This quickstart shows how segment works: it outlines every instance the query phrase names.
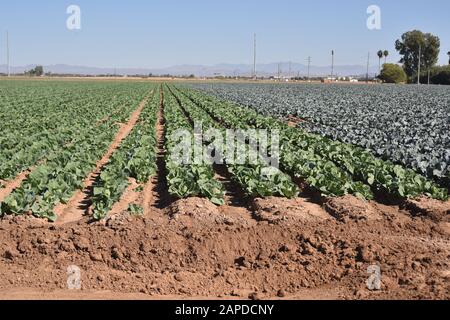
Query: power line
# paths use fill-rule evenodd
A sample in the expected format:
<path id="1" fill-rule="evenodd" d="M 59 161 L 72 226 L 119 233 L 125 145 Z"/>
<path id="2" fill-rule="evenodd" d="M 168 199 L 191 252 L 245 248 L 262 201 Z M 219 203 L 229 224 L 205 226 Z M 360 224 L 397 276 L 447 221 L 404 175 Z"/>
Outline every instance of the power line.
<path id="1" fill-rule="evenodd" d="M 331 75 L 331 79 L 333 78 L 334 72 L 334 50 L 332 50 L 332 64 Z"/>
<path id="2" fill-rule="evenodd" d="M 7 69 L 8 77 L 10 77 L 10 54 L 9 49 L 10 51 L 9 46 L 9 33 L 10 32 L 6 31 L 6 39 L 7 55 Z"/>
<path id="3" fill-rule="evenodd" d="M 366 81 L 368 84 L 369 80 L 369 75 L 370 59 L 370 52 L 368 53 L 367 62 L 366 78 Z"/>
<path id="4" fill-rule="evenodd" d="M 308 60 L 308 74 L 307 78 L 309 82 L 310 79 L 310 71 L 311 61 L 311 57 L 309 56 L 307 60 Z"/>
<path id="5" fill-rule="evenodd" d="M 257 43 L 256 32 L 254 35 L 254 58 L 253 73 L 253 77 L 256 81 L 257 76 L 256 69 L 256 60 L 257 50 L 256 52 L 257 48 Z"/>

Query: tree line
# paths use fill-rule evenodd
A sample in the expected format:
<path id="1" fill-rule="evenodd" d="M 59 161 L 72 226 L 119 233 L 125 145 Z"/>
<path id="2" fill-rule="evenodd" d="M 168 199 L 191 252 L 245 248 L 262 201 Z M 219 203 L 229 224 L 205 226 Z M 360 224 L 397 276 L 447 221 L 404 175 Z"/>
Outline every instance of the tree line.
<path id="1" fill-rule="evenodd" d="M 418 30 L 414 30 L 404 33 L 395 43 L 395 47 L 401 57 L 400 62 L 402 66 L 395 64 L 389 64 L 385 62 L 379 76 L 382 81 L 390 83 L 416 83 L 439 84 L 450 85 L 450 60 L 449 65 L 439 66 L 437 64 L 440 51 L 440 38 L 430 33 L 424 33 Z M 381 59 L 389 54 L 380 50 L 378 54 L 381 69 Z M 450 59 L 450 50 L 448 53 Z"/>
<path id="2" fill-rule="evenodd" d="M 24 72 L 25 75 L 30 76 L 37 76 L 39 77 L 44 75 L 44 70 L 43 66 L 36 66 L 36 67 L 30 70 Z"/>

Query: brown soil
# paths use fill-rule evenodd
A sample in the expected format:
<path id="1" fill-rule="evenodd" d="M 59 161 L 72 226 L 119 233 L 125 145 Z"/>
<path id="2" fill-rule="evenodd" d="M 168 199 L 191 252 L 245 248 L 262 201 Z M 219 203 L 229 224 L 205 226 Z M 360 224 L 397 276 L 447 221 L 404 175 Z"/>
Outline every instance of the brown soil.
<path id="1" fill-rule="evenodd" d="M 87 217 L 62 225 L 54 225 L 29 217 L 7 217 L 0 221 L 0 298 L 13 298 L 126 299 L 201 298 L 246 299 L 250 296 L 265 299 L 277 298 L 290 299 L 322 298 L 335 299 L 450 299 L 450 233 L 428 217 L 417 217 L 397 207 L 368 202 L 358 206 L 355 200 L 347 197 L 325 203 L 325 207 L 333 210 L 332 216 L 318 205 L 303 199 L 290 200 L 273 198 L 254 200 L 253 219 L 238 213 L 229 216 L 223 208 L 215 206 L 203 199 L 194 198 L 175 202 L 161 210 L 153 203 L 143 217 L 134 217 L 125 212 L 111 217 L 107 222 L 90 224 Z M 371 291 L 366 288 L 367 268 L 371 265 L 379 265 L 382 273 L 382 290 Z M 81 268 L 82 291 L 67 291 L 67 268 L 70 264 Z"/>
<path id="2" fill-rule="evenodd" d="M 338 220 L 343 222 L 347 222 L 350 220 L 358 221 L 360 220 L 364 221 L 381 220 L 382 218 L 379 212 L 375 208 L 371 206 L 369 202 L 362 200 L 354 196 L 349 195 L 339 198 L 331 198 L 326 201 L 325 206 L 326 211 Z"/>
<path id="3" fill-rule="evenodd" d="M 287 221 L 296 222 L 320 222 L 331 218 L 321 206 L 307 201 L 306 199 L 300 198 L 291 200 L 284 198 L 271 197 L 264 199 L 254 199 L 255 217 L 260 221 L 266 221 L 273 224 L 287 222 Z"/>
<path id="4" fill-rule="evenodd" d="M 450 222 L 450 201 L 444 202 L 439 201 L 432 199 L 424 198 L 414 200 L 409 200 L 405 202 L 404 206 L 418 216 L 424 216 L 428 217 L 437 222 L 443 221 L 446 222 Z"/>
<path id="5" fill-rule="evenodd" d="M 307 121 L 301 118 L 293 116 L 294 115 L 289 115 L 289 116 L 286 120 L 288 125 L 291 127 L 297 127 L 298 125 L 299 124 L 303 122 L 307 122 Z"/>
<path id="6" fill-rule="evenodd" d="M 196 223 L 197 220 L 210 224 L 221 224 L 229 226 L 237 225 L 246 226 L 254 224 L 256 223 L 244 215 L 233 215 L 229 207 L 225 206 L 221 209 L 205 199 L 194 197 L 177 201 L 168 207 L 168 211 L 170 219 L 176 220 L 188 225 L 192 222 Z"/>
<path id="7" fill-rule="evenodd" d="M 108 163 L 110 158 L 114 152 L 120 145 L 123 139 L 127 137 L 132 130 L 139 119 L 140 114 L 147 103 L 149 96 L 147 96 L 139 105 L 137 109 L 132 113 L 127 123 L 121 124 L 119 130 L 107 151 L 99 161 L 97 162 L 96 167 L 86 178 L 83 185 L 83 190 L 78 190 L 66 204 L 59 204 L 53 209 L 58 218 L 57 223 L 60 224 L 77 221 L 81 219 L 86 214 L 89 209 L 90 204 L 88 199 L 92 192 L 92 187 L 104 166 Z"/>

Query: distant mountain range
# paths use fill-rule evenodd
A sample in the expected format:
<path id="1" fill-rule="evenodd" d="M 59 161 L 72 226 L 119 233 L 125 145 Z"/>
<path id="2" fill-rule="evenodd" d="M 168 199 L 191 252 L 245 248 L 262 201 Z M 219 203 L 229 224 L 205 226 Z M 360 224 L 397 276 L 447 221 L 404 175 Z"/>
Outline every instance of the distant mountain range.
<path id="1" fill-rule="evenodd" d="M 193 74 L 198 77 L 227 76 L 250 76 L 252 72 L 253 66 L 245 64 L 219 64 L 211 66 L 199 65 L 180 65 L 164 68 L 105 68 L 58 64 L 44 66 L 44 71 L 59 74 L 90 75 L 90 76 L 110 74 L 123 75 L 164 75 L 168 74 L 176 76 L 185 76 Z M 340 65 L 334 67 L 334 74 L 340 76 L 357 76 L 366 74 L 366 67 L 361 65 Z M 279 63 L 269 63 L 267 64 L 257 64 L 257 71 L 258 76 L 277 76 Z M 328 76 L 331 72 L 331 66 L 310 66 L 310 76 Z M 296 63 L 291 63 L 291 76 L 303 76 L 307 75 L 308 69 L 307 65 Z M 25 66 L 17 66 L 11 67 L 11 73 L 22 73 L 35 67 L 37 65 L 27 65 Z M 282 76 L 289 76 L 289 62 L 280 63 L 281 69 Z M 372 76 L 378 72 L 378 66 L 372 66 L 369 71 Z M 6 65 L 0 65 L 0 73 L 6 73 L 7 68 Z"/>

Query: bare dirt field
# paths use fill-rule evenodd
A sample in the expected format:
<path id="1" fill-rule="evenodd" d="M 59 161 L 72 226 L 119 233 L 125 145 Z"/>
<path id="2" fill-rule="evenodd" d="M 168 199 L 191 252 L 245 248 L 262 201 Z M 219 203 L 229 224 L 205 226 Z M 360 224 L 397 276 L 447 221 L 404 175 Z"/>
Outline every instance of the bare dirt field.
<path id="1" fill-rule="evenodd" d="M 86 217 L 76 222 L 54 225 L 29 217 L 6 217 L 0 223 L 0 299 L 211 299 L 215 298 L 228 299 L 450 299 L 450 227 L 448 215 L 427 215 L 412 205 L 403 209 L 396 205 L 384 205 L 374 202 L 365 203 L 354 197 L 337 198 L 318 204 L 305 199 L 290 200 L 274 198 L 250 200 L 248 207 L 229 204 L 218 208 L 204 199 L 194 198 L 172 202 L 164 208 L 159 208 L 160 198 L 138 196 L 146 209 L 144 216 L 138 217 L 123 213 L 115 215 L 103 223 L 91 223 Z M 67 290 L 67 268 L 73 264 L 81 269 L 82 289 Z M 382 290 L 368 290 L 366 282 L 370 275 L 367 271 L 370 265 L 380 265 Z"/>

